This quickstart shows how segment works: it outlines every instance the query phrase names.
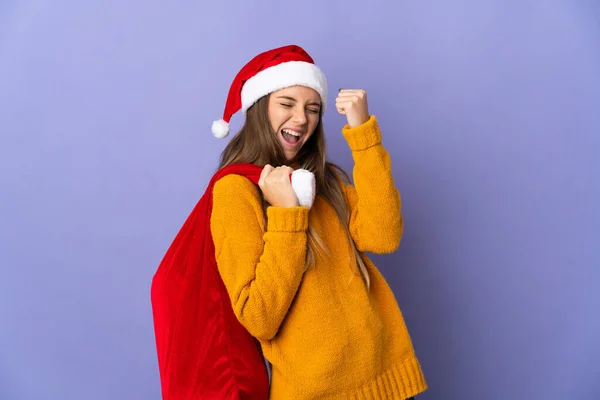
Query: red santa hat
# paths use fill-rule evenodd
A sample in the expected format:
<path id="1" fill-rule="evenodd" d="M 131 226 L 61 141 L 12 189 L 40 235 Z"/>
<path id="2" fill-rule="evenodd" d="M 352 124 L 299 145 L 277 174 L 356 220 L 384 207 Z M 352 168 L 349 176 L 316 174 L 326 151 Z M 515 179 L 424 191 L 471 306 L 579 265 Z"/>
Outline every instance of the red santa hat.
<path id="1" fill-rule="evenodd" d="M 322 101 L 322 109 L 324 113 L 327 100 L 327 82 L 324 74 L 315 64 L 310 55 L 303 49 L 296 45 L 289 45 L 267 51 L 256 56 L 239 71 L 231 85 L 224 110 L 223 118 L 212 123 L 212 133 L 216 138 L 226 138 L 229 133 L 229 123 L 232 115 L 241 109 L 244 115 L 249 108 L 262 97 L 280 89 L 297 85 L 305 86 L 313 89 L 319 93 Z"/>

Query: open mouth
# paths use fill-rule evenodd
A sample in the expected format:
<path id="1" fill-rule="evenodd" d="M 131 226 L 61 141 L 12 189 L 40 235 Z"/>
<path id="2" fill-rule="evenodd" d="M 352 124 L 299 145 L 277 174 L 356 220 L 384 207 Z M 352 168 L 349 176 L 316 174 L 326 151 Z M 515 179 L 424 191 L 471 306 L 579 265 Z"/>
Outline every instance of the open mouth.
<path id="1" fill-rule="evenodd" d="M 297 144 L 300 140 L 302 136 L 302 134 L 293 130 L 287 129 L 282 129 L 281 132 L 282 136 L 286 142 L 293 145 Z"/>

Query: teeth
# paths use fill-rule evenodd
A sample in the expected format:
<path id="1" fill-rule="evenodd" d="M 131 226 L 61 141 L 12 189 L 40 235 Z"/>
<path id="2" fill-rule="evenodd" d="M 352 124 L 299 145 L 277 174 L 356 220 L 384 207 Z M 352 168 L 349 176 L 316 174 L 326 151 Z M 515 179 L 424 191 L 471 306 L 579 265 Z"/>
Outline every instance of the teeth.
<path id="1" fill-rule="evenodd" d="M 300 137 L 301 135 L 301 134 L 294 131 L 289 130 L 285 129 L 283 129 L 282 132 L 289 134 L 293 136 Z"/>

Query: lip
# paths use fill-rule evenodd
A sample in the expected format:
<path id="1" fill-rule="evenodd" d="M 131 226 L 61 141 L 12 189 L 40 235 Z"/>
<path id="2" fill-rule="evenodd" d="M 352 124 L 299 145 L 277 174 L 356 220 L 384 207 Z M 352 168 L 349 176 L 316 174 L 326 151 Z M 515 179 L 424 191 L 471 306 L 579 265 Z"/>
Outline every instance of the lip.
<path id="1" fill-rule="evenodd" d="M 285 129 L 286 130 L 288 130 L 293 131 L 302 135 L 303 137 L 304 133 L 303 131 L 299 129 L 283 127 L 284 128 L 281 128 L 280 132 Z"/>
<path id="2" fill-rule="evenodd" d="M 282 145 L 289 149 L 294 150 L 298 149 L 302 144 L 302 138 L 305 134 L 300 130 L 292 128 L 286 128 L 282 128 L 278 133 L 281 139 L 281 141 Z M 298 140 L 298 142 L 293 144 L 286 141 L 284 137 L 282 132 L 284 129 L 286 130 L 290 130 L 296 132 L 300 134 L 300 140 Z"/>

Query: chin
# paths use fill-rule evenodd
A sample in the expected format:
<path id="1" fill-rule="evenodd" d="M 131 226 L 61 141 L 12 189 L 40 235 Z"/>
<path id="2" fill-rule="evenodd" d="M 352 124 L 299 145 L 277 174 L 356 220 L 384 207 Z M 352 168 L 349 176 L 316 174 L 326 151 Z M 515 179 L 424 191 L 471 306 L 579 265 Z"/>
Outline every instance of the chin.
<path id="1" fill-rule="evenodd" d="M 298 154 L 297 152 L 293 153 L 292 153 L 285 151 L 284 150 L 283 154 L 286 161 L 288 163 L 294 162 L 296 159 Z"/>
<path id="2" fill-rule="evenodd" d="M 296 158 L 296 155 L 287 155 L 287 154 L 285 155 L 286 161 L 289 164 L 295 162 Z"/>

